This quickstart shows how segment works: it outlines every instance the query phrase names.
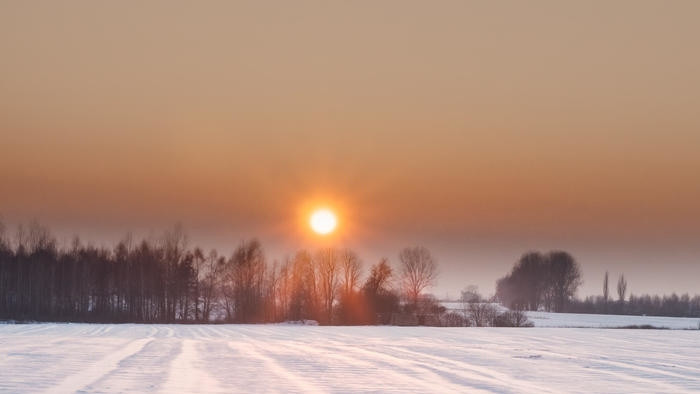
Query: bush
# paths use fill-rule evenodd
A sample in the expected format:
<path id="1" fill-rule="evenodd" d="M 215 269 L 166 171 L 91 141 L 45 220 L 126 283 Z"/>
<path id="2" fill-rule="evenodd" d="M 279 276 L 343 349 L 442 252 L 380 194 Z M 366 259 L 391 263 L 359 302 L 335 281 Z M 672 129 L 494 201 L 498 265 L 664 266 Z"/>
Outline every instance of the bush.
<path id="1" fill-rule="evenodd" d="M 447 327 L 461 327 L 466 326 L 466 319 L 460 314 L 456 312 L 448 312 L 443 315 L 441 320 L 442 320 L 441 325 Z"/>
<path id="2" fill-rule="evenodd" d="M 527 316 L 524 312 L 516 310 L 517 311 L 507 311 L 497 315 L 492 324 L 495 327 L 533 327 L 534 325 L 527 317 Z"/>
<path id="3" fill-rule="evenodd" d="M 468 313 L 470 321 L 470 326 L 483 327 L 492 326 L 495 320 L 498 315 L 498 311 L 497 307 L 490 303 L 472 303 L 468 305 Z"/>

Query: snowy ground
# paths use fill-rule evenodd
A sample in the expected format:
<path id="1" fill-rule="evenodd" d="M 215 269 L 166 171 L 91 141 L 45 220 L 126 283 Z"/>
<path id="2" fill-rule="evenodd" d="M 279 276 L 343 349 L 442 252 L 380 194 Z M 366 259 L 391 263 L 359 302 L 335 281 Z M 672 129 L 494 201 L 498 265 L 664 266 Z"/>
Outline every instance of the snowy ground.
<path id="1" fill-rule="evenodd" d="M 652 316 L 614 315 L 559 313 L 532 311 L 528 311 L 526 314 L 536 327 L 587 328 L 614 328 L 637 325 L 637 326 L 650 325 L 658 328 L 679 329 L 694 329 L 696 330 L 700 328 L 700 318 L 684 318 Z M 460 312 L 465 308 L 462 303 L 458 302 L 442 302 L 440 303 L 451 311 Z M 497 304 L 493 304 L 498 310 L 505 311 L 507 309 Z"/>
<path id="2" fill-rule="evenodd" d="M 602 328 L 621 327 L 633 325 L 650 325 L 656 327 L 674 329 L 699 329 L 700 325 L 700 318 L 683 318 L 651 316 L 610 315 L 590 314 L 551 313 L 547 312 L 527 312 L 528 318 L 534 323 L 536 327 L 585 327 Z"/>
<path id="3" fill-rule="evenodd" d="M 16 393 L 30 392 L 337 392 L 523 392 L 700 392 L 700 330 L 631 330 L 575 328 L 463 328 L 397 327 L 322 327 L 279 325 L 136 325 L 34 324 L 30 325 L 0 325 L 0 391 Z"/>

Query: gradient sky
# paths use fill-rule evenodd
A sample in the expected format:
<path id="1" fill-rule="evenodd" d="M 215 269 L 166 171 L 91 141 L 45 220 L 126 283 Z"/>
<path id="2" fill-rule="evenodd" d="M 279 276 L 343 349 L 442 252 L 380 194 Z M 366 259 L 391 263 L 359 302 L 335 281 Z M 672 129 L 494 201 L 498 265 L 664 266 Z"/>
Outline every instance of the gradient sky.
<path id="1" fill-rule="evenodd" d="M 456 295 L 464 285 L 475 283 L 487 294 L 523 251 L 560 248 L 570 251 L 583 266 L 584 282 L 580 295 L 600 293 L 603 272 L 625 273 L 632 293 L 700 292 L 700 1 L 500 2 L 491 1 L 185 2 L 1 1 L 0 10 L 0 215 L 11 225 L 37 218 L 65 240 L 75 232 L 91 242 L 111 244 L 129 231 L 148 235 L 181 221 L 194 242 L 229 252 L 241 239 L 256 236 L 265 243 L 271 261 L 301 246 L 314 247 L 325 243 L 309 237 L 303 221 L 307 208 L 323 203 L 340 210 L 341 226 L 332 243 L 357 248 L 368 266 L 384 254 L 396 262 L 399 247 L 420 243 L 430 248 L 442 266 L 436 295 Z"/>

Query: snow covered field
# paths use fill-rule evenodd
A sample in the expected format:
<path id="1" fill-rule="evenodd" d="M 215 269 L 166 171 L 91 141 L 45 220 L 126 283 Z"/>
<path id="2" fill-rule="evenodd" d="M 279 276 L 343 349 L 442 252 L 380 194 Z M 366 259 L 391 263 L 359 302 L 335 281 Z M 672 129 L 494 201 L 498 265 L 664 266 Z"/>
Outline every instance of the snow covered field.
<path id="1" fill-rule="evenodd" d="M 700 318 L 686 318 L 651 316 L 615 315 L 559 313 L 532 311 L 526 311 L 528 317 L 536 327 L 584 328 L 616 328 L 637 325 L 635 326 L 650 325 L 658 328 L 679 329 L 699 329 L 700 325 Z M 460 313 L 464 307 L 460 302 L 441 302 L 441 304 L 450 310 Z M 499 311 L 505 311 L 505 308 L 497 304 L 493 304 Z"/>
<path id="2" fill-rule="evenodd" d="M 610 330 L 570 328 L 451 328 L 411 327 L 321 327 L 281 325 L 153 325 L 33 324 L 29 325 L 0 325 L 0 391 L 13 393 L 32 392 L 333 392 L 480 392 L 700 392 L 700 331 L 666 330 Z"/>
<path id="3" fill-rule="evenodd" d="M 528 318 L 533 322 L 536 327 L 578 327 L 601 328 L 608 328 L 621 327 L 635 325 L 639 326 L 646 325 L 650 325 L 655 327 L 673 329 L 693 329 L 697 330 L 700 326 L 700 318 L 684 318 L 670 317 L 648 316 L 612 315 L 588 314 L 559 313 L 541 312 L 527 312 Z"/>

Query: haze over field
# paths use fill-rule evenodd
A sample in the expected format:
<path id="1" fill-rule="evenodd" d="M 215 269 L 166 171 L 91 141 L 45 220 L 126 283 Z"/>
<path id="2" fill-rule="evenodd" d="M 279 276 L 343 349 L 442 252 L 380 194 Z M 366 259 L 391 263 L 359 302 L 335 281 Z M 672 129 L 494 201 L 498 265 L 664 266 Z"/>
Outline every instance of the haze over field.
<path id="1" fill-rule="evenodd" d="M 528 249 L 566 249 L 581 262 L 584 281 L 580 295 L 599 294 L 604 271 L 626 274 L 632 293 L 697 292 L 700 273 L 700 114 L 699 2 L 632 1 L 568 4 L 553 1 L 498 3 L 384 1 L 380 2 L 210 3 L 178 2 L 120 3 L 7 1 L 0 8 L 0 215 L 10 226 L 37 217 L 67 242 L 74 233 L 95 243 L 113 244 L 128 231 L 144 234 L 161 231 L 179 221 L 188 229 L 191 242 L 229 253 L 243 238 L 258 237 L 272 260 L 301 247 L 315 248 L 327 244 L 310 235 L 303 216 L 310 206 L 323 203 L 339 211 L 339 226 L 332 243 L 357 249 L 367 267 L 385 255 L 395 262 L 400 247 L 423 243 L 441 264 L 436 295 L 455 295 L 470 282 L 490 294 L 495 281 Z"/>

